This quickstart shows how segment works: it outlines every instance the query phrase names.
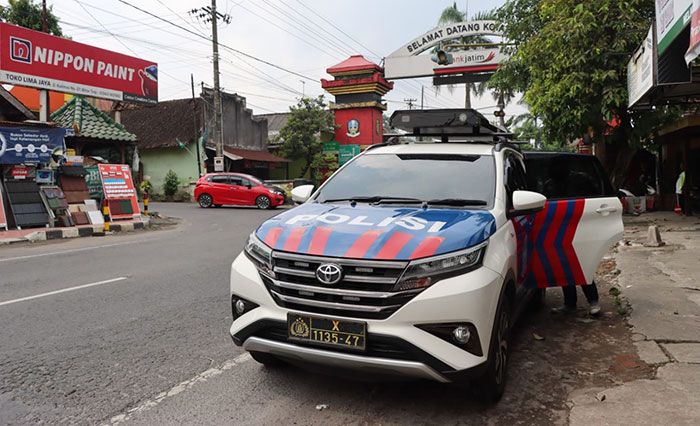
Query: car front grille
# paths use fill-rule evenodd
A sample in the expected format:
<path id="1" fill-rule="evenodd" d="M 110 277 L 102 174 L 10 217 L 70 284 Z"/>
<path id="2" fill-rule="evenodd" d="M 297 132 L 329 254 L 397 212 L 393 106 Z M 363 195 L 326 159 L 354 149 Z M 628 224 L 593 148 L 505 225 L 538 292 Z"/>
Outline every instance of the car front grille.
<path id="1" fill-rule="evenodd" d="M 424 289 L 416 289 L 399 291 L 395 290 L 396 284 L 406 267 L 408 262 L 396 261 L 378 261 L 324 257 L 295 254 L 283 252 L 273 252 L 273 277 L 261 272 L 261 276 L 268 290 L 278 305 L 286 308 L 316 313 L 371 319 L 386 319 Z M 316 269 L 323 263 L 331 263 L 341 266 L 343 270 L 342 279 L 337 284 L 325 285 L 316 279 Z"/>

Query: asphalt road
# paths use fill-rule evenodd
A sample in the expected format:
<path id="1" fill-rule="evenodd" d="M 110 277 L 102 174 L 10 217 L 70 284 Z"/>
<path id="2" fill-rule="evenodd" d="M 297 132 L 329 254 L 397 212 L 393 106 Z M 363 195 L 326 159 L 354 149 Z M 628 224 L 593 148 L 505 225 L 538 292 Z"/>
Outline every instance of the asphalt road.
<path id="1" fill-rule="evenodd" d="M 546 311 L 525 318 L 516 332 L 508 389 L 503 401 L 493 408 L 476 404 L 470 388 L 429 383 L 376 383 L 358 382 L 320 375 L 290 367 L 270 370 L 260 366 L 232 343 L 228 334 L 231 318 L 228 296 L 228 274 L 231 261 L 241 250 L 248 234 L 261 222 L 277 212 L 241 208 L 201 209 L 189 204 L 156 204 L 151 208 L 183 220 L 172 229 L 23 246 L 0 247 L 0 424 L 55 423 L 82 424 L 405 424 L 468 423 L 491 424 L 565 424 L 568 416 L 567 396 L 570 391 L 582 386 L 606 385 L 635 377 L 615 367 L 618 355 L 635 353 L 622 318 L 610 313 L 592 322 L 583 311 L 566 318 L 552 318 Z M 611 300 L 601 288 L 603 306 L 612 311 Z M 551 304 L 561 299 L 558 290 L 547 295 Z"/>

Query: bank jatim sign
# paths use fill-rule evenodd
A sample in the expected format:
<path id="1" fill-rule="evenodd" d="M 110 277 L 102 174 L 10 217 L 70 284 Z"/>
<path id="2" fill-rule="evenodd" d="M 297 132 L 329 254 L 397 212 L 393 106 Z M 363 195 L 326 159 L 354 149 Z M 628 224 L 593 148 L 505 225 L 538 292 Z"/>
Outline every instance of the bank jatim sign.
<path id="1" fill-rule="evenodd" d="M 158 101 L 158 72 L 156 63 L 106 50 L 51 35 L 0 22 L 0 82 L 21 86 L 31 87 L 113 100 L 153 104 Z"/>

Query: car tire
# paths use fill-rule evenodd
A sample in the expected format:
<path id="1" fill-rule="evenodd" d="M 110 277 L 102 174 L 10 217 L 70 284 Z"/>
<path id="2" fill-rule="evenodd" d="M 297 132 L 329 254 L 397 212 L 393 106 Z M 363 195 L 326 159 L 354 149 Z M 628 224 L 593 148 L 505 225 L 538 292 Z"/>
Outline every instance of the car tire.
<path id="1" fill-rule="evenodd" d="M 210 208 L 213 204 L 213 199 L 211 195 L 207 194 L 202 194 L 197 198 L 198 203 L 201 208 Z"/>
<path id="2" fill-rule="evenodd" d="M 251 357 L 257 362 L 267 367 L 272 367 L 270 368 L 279 367 L 285 364 L 283 361 L 273 355 L 267 353 L 254 351 L 249 351 Z"/>
<path id="3" fill-rule="evenodd" d="M 508 360 L 509 356 L 511 323 L 512 318 L 511 311 L 510 299 L 505 293 L 502 297 L 497 310 L 492 333 L 486 370 L 483 376 L 482 376 L 475 381 L 477 395 L 478 399 L 487 404 L 494 404 L 498 402 L 503 395 L 506 385 Z"/>
<path id="4" fill-rule="evenodd" d="M 256 198 L 255 202 L 256 206 L 260 209 L 270 209 L 272 205 L 272 203 L 269 197 L 262 195 L 261 195 Z"/>

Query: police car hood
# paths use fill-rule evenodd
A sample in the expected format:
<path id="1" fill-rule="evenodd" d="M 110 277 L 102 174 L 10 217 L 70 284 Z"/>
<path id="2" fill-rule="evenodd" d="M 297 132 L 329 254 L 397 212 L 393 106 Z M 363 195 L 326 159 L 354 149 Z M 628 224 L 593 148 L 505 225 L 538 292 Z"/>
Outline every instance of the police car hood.
<path id="1" fill-rule="evenodd" d="M 256 232 L 257 237 L 275 250 L 311 255 L 367 259 L 408 260 L 446 253 L 474 246 L 488 239 L 495 231 L 495 218 L 486 210 L 443 209 L 397 206 L 372 206 L 365 204 L 358 204 L 354 207 L 347 205 L 308 203 L 283 213 L 263 223 Z"/>

